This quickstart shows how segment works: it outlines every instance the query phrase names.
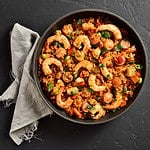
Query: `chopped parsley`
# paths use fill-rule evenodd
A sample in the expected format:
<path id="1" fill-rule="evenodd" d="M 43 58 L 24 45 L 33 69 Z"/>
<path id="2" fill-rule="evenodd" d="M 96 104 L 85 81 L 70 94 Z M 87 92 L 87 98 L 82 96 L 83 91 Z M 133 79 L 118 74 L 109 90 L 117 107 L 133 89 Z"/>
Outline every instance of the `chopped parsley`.
<path id="1" fill-rule="evenodd" d="M 112 37 L 111 36 L 111 35 L 109 31 L 102 31 L 101 34 L 102 37 L 107 39 Z"/>
<path id="2" fill-rule="evenodd" d="M 54 87 L 54 83 L 53 82 L 49 82 L 48 87 L 48 92 L 50 92 Z"/>
<path id="3" fill-rule="evenodd" d="M 105 65 L 101 63 L 100 65 L 99 63 L 99 67 L 105 67 Z"/>
<path id="4" fill-rule="evenodd" d="M 82 25 L 82 19 L 78 19 L 77 23 L 78 25 Z"/>
<path id="5" fill-rule="evenodd" d="M 107 50 L 104 46 L 101 51 L 102 56 Z"/>
<path id="6" fill-rule="evenodd" d="M 95 49 L 98 47 L 98 44 L 92 44 L 92 48 Z"/>
<path id="7" fill-rule="evenodd" d="M 90 110 L 95 110 L 95 107 L 90 104 L 88 104 L 87 108 Z"/>
<path id="8" fill-rule="evenodd" d="M 93 91 L 90 87 L 89 89 L 88 87 L 87 92 L 92 93 Z"/>
<path id="9" fill-rule="evenodd" d="M 123 47 L 119 44 L 121 43 L 118 43 L 115 48 L 115 51 L 119 52 L 122 48 Z"/>

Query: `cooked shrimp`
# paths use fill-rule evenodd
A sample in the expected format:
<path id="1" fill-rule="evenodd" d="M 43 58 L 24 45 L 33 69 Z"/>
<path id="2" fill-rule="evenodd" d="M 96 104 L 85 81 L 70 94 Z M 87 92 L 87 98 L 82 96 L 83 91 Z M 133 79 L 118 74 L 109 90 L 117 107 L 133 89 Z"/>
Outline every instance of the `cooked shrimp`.
<path id="1" fill-rule="evenodd" d="M 108 71 L 108 69 L 104 63 L 104 66 L 102 67 L 100 67 L 101 72 L 104 77 L 108 79 L 112 79 L 113 78 L 113 74 Z"/>
<path id="2" fill-rule="evenodd" d="M 97 49 L 92 49 L 92 54 L 95 59 L 98 59 L 100 55 L 101 51 L 99 47 L 95 48 Z"/>
<path id="3" fill-rule="evenodd" d="M 46 42 L 48 46 L 55 41 L 57 41 L 62 44 L 63 44 L 64 48 L 66 49 L 70 49 L 71 45 L 70 47 L 70 43 L 66 36 L 62 35 L 60 30 L 57 30 L 55 35 L 51 36 L 47 39 L 47 42 Z"/>
<path id="4" fill-rule="evenodd" d="M 63 88 L 60 88 L 60 90 L 58 94 L 56 96 L 56 101 L 57 105 L 61 108 L 65 108 L 63 109 L 67 108 L 72 104 L 73 100 L 69 97 L 68 96 L 67 100 L 63 101 L 62 98 L 63 92 Z"/>
<path id="5" fill-rule="evenodd" d="M 69 35 L 73 32 L 73 28 L 71 24 L 67 24 L 69 25 L 64 25 L 62 29 L 62 30 L 65 35 Z"/>
<path id="6" fill-rule="evenodd" d="M 105 38 L 102 39 L 103 45 L 107 50 L 112 50 L 114 46 L 114 44 L 113 40 L 109 39 L 103 39 Z"/>
<path id="7" fill-rule="evenodd" d="M 78 48 L 81 46 L 82 43 L 84 45 L 83 50 L 84 54 L 85 52 L 86 54 L 91 47 L 90 41 L 88 37 L 89 36 L 83 35 L 79 35 L 75 40 L 73 43 L 74 46 Z"/>
<path id="8" fill-rule="evenodd" d="M 105 103 L 109 103 L 112 102 L 113 98 L 113 94 L 109 92 L 108 92 L 104 94 L 103 100 Z"/>
<path id="9" fill-rule="evenodd" d="M 75 73 L 79 73 L 78 72 L 80 68 L 85 68 L 90 72 L 91 71 L 93 67 L 92 63 L 89 62 L 91 61 L 84 60 L 80 62 L 75 66 L 75 67 L 74 69 Z"/>
<path id="10" fill-rule="evenodd" d="M 105 86 L 100 86 L 96 85 L 96 80 L 95 82 L 96 78 L 96 75 L 92 74 L 89 75 L 88 83 L 91 89 L 95 91 L 101 91 L 105 90 Z"/>
<path id="11" fill-rule="evenodd" d="M 62 72 L 60 70 L 56 75 L 56 79 L 60 79 L 62 76 Z"/>
<path id="12" fill-rule="evenodd" d="M 122 102 L 122 96 L 121 92 L 117 92 L 116 95 L 116 100 L 111 103 L 112 104 L 107 104 L 104 106 L 102 107 L 108 110 L 112 110 L 118 108 Z"/>
<path id="13" fill-rule="evenodd" d="M 98 102 L 95 106 L 92 107 L 95 109 L 91 109 L 90 111 L 91 115 L 90 113 L 92 119 L 99 119 L 103 116 L 104 116 L 106 112 Z"/>
<path id="14" fill-rule="evenodd" d="M 112 79 L 112 83 L 114 87 L 119 87 L 122 83 L 121 79 L 119 77 L 115 77 Z"/>
<path id="15" fill-rule="evenodd" d="M 82 26 L 83 30 L 87 31 L 88 30 L 95 29 L 95 27 L 93 23 L 89 22 L 87 23 L 83 23 Z"/>
<path id="16" fill-rule="evenodd" d="M 79 91 L 80 90 L 76 87 L 71 87 L 67 89 L 67 94 L 70 95 L 74 95 L 78 93 Z"/>
<path id="17" fill-rule="evenodd" d="M 61 71 L 63 71 L 63 67 L 61 62 L 55 58 L 48 58 L 44 60 L 42 64 L 42 68 L 43 72 L 47 77 L 49 75 L 53 72 L 52 71 L 49 66 L 52 64 L 54 64 L 59 67 Z"/>
<path id="18" fill-rule="evenodd" d="M 75 54 L 75 58 L 79 61 L 83 61 L 85 56 L 84 52 L 82 51 L 77 50 Z"/>
<path id="19" fill-rule="evenodd" d="M 133 77 L 134 76 L 136 72 L 136 68 L 135 67 L 130 65 L 129 67 L 128 65 L 126 72 L 126 76 L 131 77 Z"/>
<path id="20" fill-rule="evenodd" d="M 106 24 L 98 26 L 98 29 L 97 27 L 96 32 L 100 31 L 107 30 L 113 33 L 113 34 L 115 38 L 115 40 L 121 40 L 122 39 L 122 35 L 118 27 L 112 24 Z"/>
<path id="21" fill-rule="evenodd" d="M 130 42 L 127 40 L 121 40 L 120 44 L 123 49 L 127 49 L 130 48 Z"/>
<path id="22" fill-rule="evenodd" d="M 73 80 L 73 76 L 71 72 L 65 72 L 62 77 L 62 78 L 64 81 L 64 82 L 68 83 L 72 81 Z"/>
<path id="23" fill-rule="evenodd" d="M 135 52 L 136 50 L 136 49 L 135 45 L 131 47 L 126 50 L 126 52 L 131 53 Z"/>
<path id="24" fill-rule="evenodd" d="M 65 58 L 63 57 L 67 54 L 66 49 L 65 49 L 61 47 L 57 49 L 56 50 L 56 57 L 59 58 Z"/>
<path id="25" fill-rule="evenodd" d="M 96 44 L 101 43 L 100 37 L 97 33 L 93 33 L 95 34 L 92 34 L 90 38 L 91 44 Z"/>
<path id="26" fill-rule="evenodd" d="M 82 118 L 82 116 L 83 116 L 81 112 L 78 112 L 80 111 L 75 108 L 73 108 L 73 111 L 74 115 L 78 117 L 78 118 Z"/>

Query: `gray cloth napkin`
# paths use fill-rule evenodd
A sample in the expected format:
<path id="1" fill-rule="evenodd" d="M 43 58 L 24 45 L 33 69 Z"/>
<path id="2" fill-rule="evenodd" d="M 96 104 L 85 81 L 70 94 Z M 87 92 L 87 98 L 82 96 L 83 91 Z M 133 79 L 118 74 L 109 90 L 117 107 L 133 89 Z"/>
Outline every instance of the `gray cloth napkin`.
<path id="1" fill-rule="evenodd" d="M 14 81 L 12 83 L 8 88 L 0 97 L 0 101 L 4 101 L 7 106 L 14 102 L 16 103 L 12 121 L 10 130 L 9 134 L 12 139 L 17 145 L 21 144 L 23 140 L 29 140 L 33 137 L 35 129 L 36 130 L 37 130 L 38 120 L 43 117 L 47 115 L 49 115 L 53 113 L 43 101 L 37 90 L 32 74 L 32 59 L 35 48 L 36 45 L 39 39 L 39 35 L 35 32 L 22 26 L 17 23 L 16 23 L 13 28 L 12 32 L 11 33 L 11 45 L 12 67 L 12 73 L 14 77 Z"/>

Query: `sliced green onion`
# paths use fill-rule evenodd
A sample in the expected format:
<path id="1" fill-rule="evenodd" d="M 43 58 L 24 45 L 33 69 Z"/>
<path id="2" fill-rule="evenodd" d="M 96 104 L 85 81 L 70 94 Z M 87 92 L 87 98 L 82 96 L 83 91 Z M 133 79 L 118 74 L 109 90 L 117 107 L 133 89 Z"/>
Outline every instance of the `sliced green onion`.
<path id="1" fill-rule="evenodd" d="M 104 46 L 101 51 L 102 56 L 107 50 Z"/>
<path id="2" fill-rule="evenodd" d="M 101 37 L 101 32 L 97 32 L 97 35 Z"/>
<path id="3" fill-rule="evenodd" d="M 65 58 L 65 62 L 66 61 L 70 60 L 70 56 L 68 54 Z"/>
<path id="4" fill-rule="evenodd" d="M 119 52 L 122 48 L 123 47 L 119 44 L 121 43 L 118 43 L 115 48 L 115 51 Z"/>
<path id="5" fill-rule="evenodd" d="M 105 65 L 101 63 L 100 65 L 99 63 L 99 67 L 105 67 Z"/>
<path id="6" fill-rule="evenodd" d="M 116 112 L 116 109 L 113 109 L 112 112 Z"/>
<path id="7" fill-rule="evenodd" d="M 123 88 L 124 93 L 125 92 L 129 91 L 128 90 L 128 89 L 125 85 Z"/>
<path id="8" fill-rule="evenodd" d="M 58 95 L 59 93 L 59 89 L 55 91 L 54 94 L 54 95 Z"/>
<path id="9" fill-rule="evenodd" d="M 67 72 L 69 69 L 69 67 L 67 66 L 64 67 L 64 72 Z"/>
<path id="10" fill-rule="evenodd" d="M 68 33 L 67 37 L 70 41 L 72 38 L 73 37 L 69 34 Z"/>
<path id="11" fill-rule="evenodd" d="M 95 110 L 95 107 L 90 104 L 88 104 L 87 108 L 90 110 Z"/>
<path id="12" fill-rule="evenodd" d="M 110 33 L 108 32 L 110 31 L 102 31 L 101 33 L 102 37 L 107 39 L 111 37 Z"/>
<path id="13" fill-rule="evenodd" d="M 71 95 L 75 95 L 79 92 L 76 91 L 73 91 L 72 90 Z"/>
<path id="14" fill-rule="evenodd" d="M 136 64 L 135 68 L 138 70 L 140 70 L 144 67 L 140 64 Z"/>
<path id="15" fill-rule="evenodd" d="M 77 23 L 78 25 L 82 25 L 82 19 L 78 19 Z"/>
<path id="16" fill-rule="evenodd" d="M 78 75 L 76 72 L 73 72 L 73 77 L 76 79 Z"/>
<path id="17" fill-rule="evenodd" d="M 44 59 L 46 59 L 46 54 L 43 54 L 40 56 Z"/>
<path id="18" fill-rule="evenodd" d="M 138 82 L 140 85 L 143 81 L 141 77 L 140 77 Z"/>
<path id="19" fill-rule="evenodd" d="M 48 87 L 48 92 L 50 92 L 54 87 L 54 83 L 53 82 L 49 82 Z"/>
<path id="20" fill-rule="evenodd" d="M 77 86 L 77 88 L 81 91 L 83 91 L 83 88 L 81 86 Z"/>
<path id="21" fill-rule="evenodd" d="M 95 49 L 98 47 L 98 44 L 92 44 L 92 48 Z"/>
<path id="22" fill-rule="evenodd" d="M 89 89 L 88 87 L 87 92 L 92 93 L 93 91 L 90 87 Z"/>

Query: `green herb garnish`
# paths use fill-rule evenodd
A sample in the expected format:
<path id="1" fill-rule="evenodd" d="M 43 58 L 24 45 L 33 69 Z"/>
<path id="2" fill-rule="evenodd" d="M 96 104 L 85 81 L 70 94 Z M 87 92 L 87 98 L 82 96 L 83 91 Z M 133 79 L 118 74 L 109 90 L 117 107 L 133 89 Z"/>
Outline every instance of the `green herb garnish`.
<path id="1" fill-rule="evenodd" d="M 118 43 L 115 48 L 115 51 L 119 52 L 122 48 L 123 47 L 119 44 L 121 43 Z"/>
<path id="2" fill-rule="evenodd" d="M 72 38 L 73 37 L 69 34 L 68 33 L 67 37 L 70 41 Z"/>
<path id="3" fill-rule="evenodd" d="M 92 48 L 95 49 L 98 47 L 98 44 L 92 44 Z"/>
<path id="4" fill-rule="evenodd" d="M 101 63 L 100 65 L 99 63 L 99 67 L 105 67 L 105 65 Z"/>
<path id="5" fill-rule="evenodd" d="M 102 56 L 107 50 L 104 46 L 101 51 Z"/>
<path id="6" fill-rule="evenodd" d="M 109 31 L 102 31 L 101 33 L 102 37 L 107 39 L 111 37 L 111 35 Z"/>
<path id="7" fill-rule="evenodd" d="M 82 19 L 78 19 L 77 23 L 78 25 L 82 25 Z"/>
<path id="8" fill-rule="evenodd" d="M 128 89 L 125 85 L 123 88 L 124 93 L 125 92 L 129 91 L 128 90 Z"/>
<path id="9" fill-rule="evenodd" d="M 64 67 L 64 72 L 67 72 L 69 69 L 69 67 L 67 66 Z"/>
<path id="10" fill-rule="evenodd" d="M 44 59 L 46 59 L 46 54 L 43 54 L 40 56 Z"/>
<path id="11" fill-rule="evenodd" d="M 112 112 L 116 112 L 116 109 L 113 109 Z"/>
<path id="12" fill-rule="evenodd" d="M 48 92 L 50 92 L 54 87 L 54 83 L 53 82 L 49 82 L 48 87 Z"/>
<path id="13" fill-rule="evenodd" d="M 143 81 L 141 77 L 140 77 L 138 82 L 140 85 Z"/>
<path id="14" fill-rule="evenodd" d="M 136 64 L 135 68 L 138 70 L 140 70 L 144 67 L 140 64 Z"/>
<path id="15" fill-rule="evenodd" d="M 77 72 L 73 72 L 73 77 L 76 79 L 78 75 Z"/>
<path id="16" fill-rule="evenodd" d="M 73 91 L 72 90 L 71 95 L 75 95 L 79 92 L 76 91 Z"/>
<path id="17" fill-rule="evenodd" d="M 78 91 L 83 91 L 83 88 L 81 86 L 77 86 L 77 88 L 80 90 Z"/>
<path id="18" fill-rule="evenodd" d="M 55 91 L 54 94 L 54 95 L 58 95 L 59 93 L 59 89 Z"/>
<path id="19" fill-rule="evenodd" d="M 68 54 L 65 58 L 65 62 L 66 61 L 70 60 L 70 56 Z"/>
<path id="20" fill-rule="evenodd" d="M 90 104 L 88 104 L 87 108 L 90 110 L 95 110 L 95 107 Z"/>
<path id="21" fill-rule="evenodd" d="M 92 93 L 93 91 L 90 87 L 89 89 L 88 87 L 87 92 Z"/>

